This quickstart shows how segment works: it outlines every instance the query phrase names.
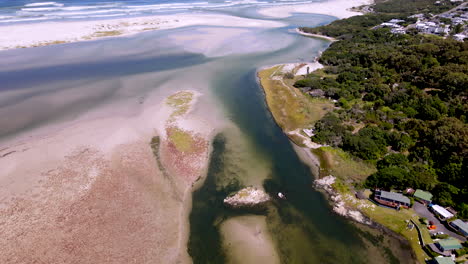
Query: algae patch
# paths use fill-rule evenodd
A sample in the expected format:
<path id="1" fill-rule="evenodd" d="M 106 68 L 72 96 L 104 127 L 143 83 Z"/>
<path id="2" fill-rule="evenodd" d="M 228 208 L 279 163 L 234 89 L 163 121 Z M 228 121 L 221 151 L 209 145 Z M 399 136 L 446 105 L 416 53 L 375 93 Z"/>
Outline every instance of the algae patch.
<path id="1" fill-rule="evenodd" d="M 166 100 L 166 104 L 174 108 L 174 110 L 171 115 L 171 119 L 173 119 L 176 117 L 184 115 L 189 111 L 193 98 L 194 100 L 194 95 L 192 92 L 186 91 L 182 91 L 169 96 Z"/>
<path id="2" fill-rule="evenodd" d="M 190 153 L 195 151 L 197 146 L 197 143 L 193 135 L 189 132 L 183 130 L 177 127 L 172 126 L 167 128 L 167 133 L 169 141 L 173 143 L 175 147 L 179 152 Z"/>

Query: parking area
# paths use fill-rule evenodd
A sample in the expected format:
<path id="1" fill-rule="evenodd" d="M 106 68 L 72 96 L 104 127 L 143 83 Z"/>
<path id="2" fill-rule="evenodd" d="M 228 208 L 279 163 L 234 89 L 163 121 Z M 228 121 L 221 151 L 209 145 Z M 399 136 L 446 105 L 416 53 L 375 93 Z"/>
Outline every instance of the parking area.
<path id="1" fill-rule="evenodd" d="M 458 239 L 461 241 L 466 241 L 465 237 L 462 236 L 454 232 L 449 229 L 436 217 L 434 215 L 427 207 L 427 206 L 418 202 L 415 202 L 413 206 L 414 211 L 421 217 L 428 219 L 430 221 L 432 221 L 437 228 L 434 230 L 430 230 L 430 233 L 443 232 L 443 233 Z"/>

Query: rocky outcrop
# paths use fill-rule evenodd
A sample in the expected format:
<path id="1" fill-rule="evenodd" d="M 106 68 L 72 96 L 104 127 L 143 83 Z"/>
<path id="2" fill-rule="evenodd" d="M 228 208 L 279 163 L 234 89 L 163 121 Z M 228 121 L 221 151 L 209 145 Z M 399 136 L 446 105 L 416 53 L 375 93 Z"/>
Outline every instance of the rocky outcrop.
<path id="1" fill-rule="evenodd" d="M 231 207 L 235 208 L 246 207 L 254 207 L 260 205 L 262 205 L 271 200 L 271 197 L 264 191 L 260 189 L 253 187 L 248 187 L 243 189 L 242 189 L 233 195 L 229 196 L 224 199 L 224 204 Z"/>
<path id="2" fill-rule="evenodd" d="M 356 221 L 363 224 L 372 225 L 372 222 L 359 211 L 358 210 L 354 210 L 347 206 L 345 202 L 353 198 L 348 195 L 344 196 L 340 194 L 332 187 L 335 182 L 336 178 L 331 175 L 319 179 L 316 179 L 314 182 L 316 188 L 322 189 L 326 191 L 330 196 L 330 198 L 333 203 L 333 211 L 338 214 L 347 217 Z M 359 204 L 357 207 L 359 208 Z"/>

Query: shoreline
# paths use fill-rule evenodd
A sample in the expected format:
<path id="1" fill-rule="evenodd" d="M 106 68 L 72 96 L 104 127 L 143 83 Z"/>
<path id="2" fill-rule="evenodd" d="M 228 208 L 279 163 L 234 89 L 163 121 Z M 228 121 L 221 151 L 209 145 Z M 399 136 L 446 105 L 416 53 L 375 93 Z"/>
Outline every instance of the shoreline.
<path id="1" fill-rule="evenodd" d="M 160 30 L 172 29 L 193 26 L 223 26 L 236 28 L 256 27 L 271 28 L 284 26 L 283 23 L 275 21 L 267 21 L 240 17 L 222 14 L 207 14 L 209 13 L 195 14 L 183 13 L 175 15 L 166 15 L 148 16 L 102 20 L 50 22 L 27 24 L 20 24 L 16 25 L 0 26 L 0 51 L 22 48 L 27 48 L 44 46 L 97 40 L 116 37 L 128 37 L 139 33 Z"/>
<path id="2" fill-rule="evenodd" d="M 312 175 L 317 177 L 314 181 L 312 188 L 314 188 L 324 196 L 330 207 L 330 210 L 335 214 L 346 219 L 356 227 L 364 232 L 364 226 L 388 236 L 395 241 L 399 241 L 402 246 L 408 246 L 412 250 L 405 251 L 399 248 L 395 248 L 395 253 L 401 256 L 407 254 L 407 256 L 411 255 L 412 260 L 417 260 L 416 253 L 412 248 L 409 241 L 403 235 L 399 234 L 387 227 L 375 221 L 366 215 L 363 211 L 356 207 L 353 207 L 347 204 L 348 200 L 332 186 L 333 182 L 326 182 L 322 185 L 320 180 L 327 181 L 328 177 L 336 178 L 332 176 L 320 178 L 320 172 L 322 169 L 320 157 L 310 151 L 313 150 L 308 147 L 298 145 L 288 132 L 287 132 L 279 125 L 277 120 L 268 103 L 265 88 L 261 83 L 261 78 L 259 74 L 260 70 L 257 71 L 257 82 L 264 95 L 264 101 L 268 110 L 272 116 L 276 124 L 289 139 L 290 143 L 302 162 L 308 166 Z M 268 67 L 262 67 L 261 69 L 265 70 L 272 69 Z M 386 244 L 387 248 L 391 247 L 391 244 Z"/>
<path id="3" fill-rule="evenodd" d="M 248 18 L 244 18 L 223 14 L 216 14 L 204 13 L 198 14 L 183 13 L 172 15 L 161 15 L 99 20 L 75 21 L 48 22 L 27 24 L 7 25 L 0 26 L 0 51 L 22 48 L 27 48 L 87 41 L 117 37 L 127 37 L 138 33 L 200 25 L 209 26 L 240 27 L 267 27 L 271 28 L 285 26 L 282 22 Z M 351 8 L 369 4 L 371 0 L 334 0 L 326 2 L 268 7 L 260 8 L 258 13 L 265 16 L 279 18 L 289 17 L 292 13 L 309 13 L 333 16 L 342 19 L 362 13 Z"/>
<path id="4" fill-rule="evenodd" d="M 318 175 L 314 182 L 314 188 L 318 191 L 322 193 L 330 205 L 333 212 L 351 221 L 354 226 L 365 233 L 366 227 L 388 236 L 403 247 L 409 248 L 406 251 L 401 249 L 396 248 L 394 253 L 398 254 L 398 256 L 406 256 L 416 263 L 418 263 L 419 257 L 417 249 L 413 247 L 412 241 L 407 235 L 401 234 L 384 225 L 372 218 L 372 214 L 368 216 L 365 212 L 365 205 L 355 204 L 349 200 L 349 194 L 341 194 L 332 184 L 319 184 L 320 180 L 328 177 L 320 178 L 321 163 L 319 154 L 311 153 L 311 148 L 302 146 L 297 144 L 296 140 L 290 137 L 290 133 L 279 125 L 267 101 L 265 88 L 261 84 L 259 72 L 275 67 L 273 66 L 262 67 L 257 70 L 257 80 L 264 94 L 267 107 L 275 122 L 282 130 L 284 134 L 288 137 L 294 149 L 299 157 L 310 169 L 313 175 Z M 299 28 L 295 28 L 296 33 L 308 37 L 321 38 L 333 42 L 340 40 L 322 35 L 303 32 Z M 284 66 L 289 65 L 287 63 L 275 65 L 276 66 Z M 391 244 L 387 244 L 388 248 L 392 248 Z"/>
<path id="5" fill-rule="evenodd" d="M 332 16 L 336 17 L 339 19 L 347 18 L 353 16 L 362 14 L 362 12 L 352 9 L 360 6 L 372 4 L 373 0 L 334 0 L 330 1 L 322 2 L 317 2 L 306 4 L 302 4 L 283 6 L 278 6 L 265 8 L 260 10 L 259 13 L 266 16 L 278 18 L 284 18 L 289 16 L 293 13 L 307 13 L 320 14 Z"/>
<path id="6" fill-rule="evenodd" d="M 339 40 L 332 37 L 327 36 L 318 34 L 307 33 L 301 30 L 299 29 L 301 28 L 296 28 L 295 31 L 299 34 L 303 36 L 311 37 L 316 38 L 324 39 L 329 41 L 331 42 L 335 42 Z"/>

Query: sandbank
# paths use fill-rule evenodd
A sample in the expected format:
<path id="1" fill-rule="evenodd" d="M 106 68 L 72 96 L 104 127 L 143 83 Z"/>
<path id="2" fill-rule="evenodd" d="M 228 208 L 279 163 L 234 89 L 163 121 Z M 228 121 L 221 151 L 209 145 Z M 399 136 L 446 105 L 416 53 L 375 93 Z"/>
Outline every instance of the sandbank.
<path id="1" fill-rule="evenodd" d="M 141 32 L 199 25 L 214 26 L 245 27 L 280 27 L 285 25 L 281 22 L 258 20 L 218 14 L 178 14 L 176 15 L 166 15 L 128 18 L 87 21 L 76 21 L 54 22 L 0 26 L 0 50 L 41 46 L 91 40 L 108 37 L 125 36 Z"/>
<path id="2" fill-rule="evenodd" d="M 266 221 L 266 216 L 258 216 L 250 215 L 248 216 L 240 216 L 231 218 L 223 222 L 220 227 L 223 239 L 223 245 L 227 253 L 228 263 L 246 263 L 244 264 L 268 263 L 273 264 L 280 263 L 279 257 L 276 252 L 275 246 L 268 231 Z"/>
<path id="3" fill-rule="evenodd" d="M 283 18 L 291 16 L 292 13 L 308 13 L 321 14 L 333 16 L 341 19 L 346 18 L 360 14 L 358 11 L 351 10 L 351 8 L 369 4 L 372 3 L 372 0 L 330 0 L 332 1 L 319 2 L 307 4 L 303 4 L 282 6 L 269 7 L 258 10 L 260 14 L 267 16 L 279 18 Z"/>

